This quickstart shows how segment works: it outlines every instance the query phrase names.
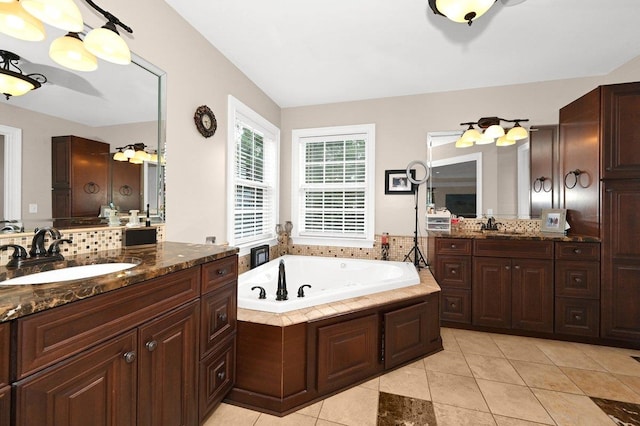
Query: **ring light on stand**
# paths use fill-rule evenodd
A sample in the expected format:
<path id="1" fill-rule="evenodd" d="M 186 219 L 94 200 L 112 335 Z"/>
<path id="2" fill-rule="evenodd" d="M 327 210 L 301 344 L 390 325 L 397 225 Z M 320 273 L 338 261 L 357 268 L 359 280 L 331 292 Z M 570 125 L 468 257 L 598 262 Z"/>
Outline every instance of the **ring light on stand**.
<path id="1" fill-rule="evenodd" d="M 410 259 L 413 253 L 413 263 L 418 270 L 422 267 L 428 267 L 427 263 L 418 245 L 418 200 L 419 186 L 427 181 L 429 177 L 429 169 L 426 163 L 420 160 L 414 160 L 407 165 L 406 172 L 407 178 L 415 187 L 415 219 L 414 242 L 414 246 L 404 258 L 403 261 Z M 420 179 L 412 177 L 411 172 L 412 167 L 419 164 L 424 167 L 424 177 Z M 418 176 L 417 172 L 415 176 Z"/>

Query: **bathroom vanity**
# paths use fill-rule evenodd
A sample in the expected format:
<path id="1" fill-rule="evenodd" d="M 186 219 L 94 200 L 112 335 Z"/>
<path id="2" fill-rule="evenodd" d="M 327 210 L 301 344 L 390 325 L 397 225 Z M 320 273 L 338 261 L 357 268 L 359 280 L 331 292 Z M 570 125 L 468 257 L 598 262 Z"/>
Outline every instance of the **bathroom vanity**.
<path id="1" fill-rule="evenodd" d="M 129 270 L 85 279 L 40 285 L 0 286 L 0 425 L 81 424 L 86 418 L 97 424 L 138 425 L 178 424 L 199 425 L 233 386 L 235 377 L 237 249 L 166 242 L 67 258 L 80 264 L 113 259 L 138 259 L 141 264 Z M 1 267 L 0 279 L 9 278 L 14 272 Z"/>

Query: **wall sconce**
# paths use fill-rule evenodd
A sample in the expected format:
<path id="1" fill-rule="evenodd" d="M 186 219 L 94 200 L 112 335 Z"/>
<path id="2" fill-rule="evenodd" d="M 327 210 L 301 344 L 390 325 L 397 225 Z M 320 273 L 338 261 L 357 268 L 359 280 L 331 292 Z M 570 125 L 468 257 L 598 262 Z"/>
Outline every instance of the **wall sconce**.
<path id="1" fill-rule="evenodd" d="M 57 63 L 65 67 L 79 71 L 92 71 L 97 69 L 97 57 L 110 62 L 125 65 L 131 63 L 131 53 L 126 43 L 120 36 L 116 28 L 118 26 L 132 34 L 132 29 L 123 23 L 114 15 L 98 6 L 91 0 L 85 0 L 86 3 L 105 17 L 108 21 L 103 27 L 90 30 L 83 42 L 79 34 L 85 29 L 80 11 L 73 0 L 0 0 L 0 32 L 22 40 L 37 41 L 43 40 L 46 35 L 42 21 L 54 27 L 68 31 L 66 35 L 55 40 L 51 44 L 49 53 L 51 58 Z"/>
<path id="2" fill-rule="evenodd" d="M 460 125 L 468 126 L 467 130 L 462 134 L 461 138 L 456 141 L 455 148 L 464 148 L 472 146 L 475 144 L 480 145 L 485 144 L 496 143 L 496 146 L 507 146 L 515 144 L 518 140 L 525 139 L 529 136 L 528 131 L 519 124 L 522 122 L 528 122 L 528 119 L 516 119 L 510 120 L 497 117 L 484 117 L 475 122 L 470 122 L 460 123 Z M 501 121 L 515 123 L 507 132 L 500 124 Z M 484 130 L 481 132 L 473 127 L 475 125 Z"/>
<path id="3" fill-rule="evenodd" d="M 37 73 L 27 74 L 23 74 L 22 70 L 18 67 L 17 63 L 20 57 L 14 53 L 0 49 L 0 93 L 4 94 L 7 100 L 12 96 L 19 96 L 38 88 L 47 81 L 45 76 Z"/>
<path id="4" fill-rule="evenodd" d="M 118 161 L 128 161 L 134 164 L 141 164 L 145 161 L 153 161 L 157 162 L 158 160 L 157 152 L 153 153 L 148 153 L 145 149 L 147 146 L 141 143 L 131 144 L 121 147 L 115 148 L 118 150 L 113 156 L 113 160 Z"/>

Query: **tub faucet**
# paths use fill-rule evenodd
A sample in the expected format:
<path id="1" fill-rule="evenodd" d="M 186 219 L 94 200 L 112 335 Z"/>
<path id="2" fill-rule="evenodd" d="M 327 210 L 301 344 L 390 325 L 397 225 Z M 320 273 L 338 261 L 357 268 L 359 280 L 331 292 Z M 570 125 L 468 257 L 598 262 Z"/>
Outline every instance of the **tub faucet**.
<path id="1" fill-rule="evenodd" d="M 279 267 L 278 282 L 276 296 L 276 301 L 288 300 L 288 294 L 286 286 L 286 280 L 285 267 L 284 260 L 280 260 Z"/>

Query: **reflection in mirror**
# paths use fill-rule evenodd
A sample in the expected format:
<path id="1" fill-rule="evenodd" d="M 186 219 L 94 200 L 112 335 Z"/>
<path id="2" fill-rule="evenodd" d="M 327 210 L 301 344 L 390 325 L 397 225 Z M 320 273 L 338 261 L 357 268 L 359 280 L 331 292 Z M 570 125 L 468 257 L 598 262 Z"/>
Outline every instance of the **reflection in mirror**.
<path id="1" fill-rule="evenodd" d="M 476 208 L 475 213 L 479 218 L 489 214 L 498 218 L 529 218 L 529 160 L 528 139 L 518 141 L 515 145 L 499 147 L 494 144 L 477 145 L 467 148 L 455 148 L 455 141 L 461 136 L 461 131 L 449 131 L 445 132 L 428 132 L 428 162 L 431 167 L 453 166 L 462 167 L 460 163 L 476 161 Z M 450 196 L 451 203 L 455 201 L 464 204 L 465 211 L 469 209 L 471 189 L 467 184 L 470 171 L 462 169 L 450 173 L 445 169 L 449 176 L 447 185 L 455 187 L 457 184 L 451 179 L 458 179 L 461 184 L 457 191 L 466 197 Z M 434 193 L 436 208 L 448 207 L 445 192 L 438 199 L 438 184 L 437 170 L 432 170 L 432 180 L 430 184 L 436 189 Z"/>
<path id="2" fill-rule="evenodd" d="M 440 160 L 431 161 L 431 179 L 429 183 L 430 198 L 436 207 L 445 207 L 453 214 L 459 217 L 472 218 L 480 216 L 482 211 L 482 157 L 480 153 Z"/>
<path id="3" fill-rule="evenodd" d="M 158 152 L 159 158 L 164 159 L 165 123 L 165 73 L 133 53 L 131 65 L 123 66 L 100 60 L 97 72 L 78 72 L 62 68 L 49 58 L 48 51 L 50 41 L 64 35 L 63 31 L 47 27 L 48 39 L 42 42 L 25 42 L 0 34 L 1 47 L 21 55 L 20 65 L 25 73 L 41 72 L 49 80 L 43 86 L 22 96 L 0 99 L 0 137 L 4 138 L 4 168 L 2 175 L 3 204 L 1 220 L 18 220 L 24 224 L 25 231 L 53 223 L 52 205 L 52 175 L 51 138 L 55 136 L 73 135 L 110 144 L 111 156 L 119 146 L 137 143 L 145 144 L 149 152 Z M 157 167 L 157 163 L 149 162 L 140 167 L 138 197 L 141 212 L 149 203 L 152 215 L 159 221 L 164 220 L 164 166 Z M 18 154 L 6 159 L 7 150 Z M 109 180 L 108 189 L 118 190 Z M 155 173 L 142 173 L 147 169 L 155 169 Z M 115 199 L 110 191 L 107 202 Z M 101 212 L 96 209 L 94 218 Z"/>

